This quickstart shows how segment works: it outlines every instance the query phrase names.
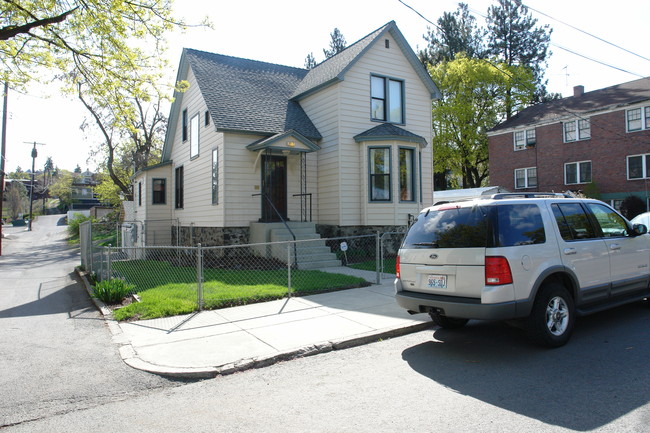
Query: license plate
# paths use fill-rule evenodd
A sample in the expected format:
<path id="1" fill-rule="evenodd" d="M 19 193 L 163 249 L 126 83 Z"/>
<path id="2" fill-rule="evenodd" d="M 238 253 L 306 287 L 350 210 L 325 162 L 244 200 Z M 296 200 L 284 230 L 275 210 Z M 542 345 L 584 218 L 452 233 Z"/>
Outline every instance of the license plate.
<path id="1" fill-rule="evenodd" d="M 429 275 L 428 278 L 428 288 L 446 289 L 447 287 L 447 276 L 445 275 Z"/>

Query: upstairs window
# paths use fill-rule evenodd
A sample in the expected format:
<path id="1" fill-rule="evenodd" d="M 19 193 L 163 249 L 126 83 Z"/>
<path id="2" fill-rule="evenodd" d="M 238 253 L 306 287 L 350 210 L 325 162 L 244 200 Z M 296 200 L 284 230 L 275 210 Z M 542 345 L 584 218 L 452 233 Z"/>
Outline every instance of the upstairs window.
<path id="1" fill-rule="evenodd" d="M 213 148 L 212 153 L 212 168 L 211 177 L 212 199 L 212 204 L 218 204 L 218 150 Z"/>
<path id="2" fill-rule="evenodd" d="M 564 137 L 564 142 L 570 142 L 587 139 L 591 138 L 590 129 L 590 119 L 580 119 L 578 120 L 570 121 L 563 123 Z"/>
<path id="3" fill-rule="evenodd" d="M 532 129 L 523 130 L 514 132 L 514 150 L 522 150 L 528 147 L 536 145 L 536 131 L 534 128 Z"/>
<path id="4" fill-rule="evenodd" d="M 627 110 L 626 113 L 626 124 L 627 132 L 631 132 L 638 131 L 645 129 L 650 129 L 650 106 L 646 107 Z"/>
<path id="5" fill-rule="evenodd" d="M 565 185 L 577 184 L 590 183 L 592 180 L 592 165 L 591 161 L 583 161 L 579 162 L 569 163 L 565 164 Z"/>
<path id="6" fill-rule="evenodd" d="M 536 167 L 529 167 L 527 168 L 515 169 L 515 189 L 533 188 L 537 187 L 537 180 Z"/>
<path id="7" fill-rule="evenodd" d="M 197 115 L 193 116 L 190 122 L 190 158 L 194 158 L 199 156 L 199 114 L 195 114 Z"/>
<path id="8" fill-rule="evenodd" d="M 394 123 L 404 123 L 404 108 L 403 81 L 377 76 L 371 76 L 371 116 L 372 120 L 382 121 Z"/>
<path id="9" fill-rule="evenodd" d="M 187 109 L 182 110 L 182 140 L 183 142 L 187 141 L 188 137 L 188 116 Z"/>

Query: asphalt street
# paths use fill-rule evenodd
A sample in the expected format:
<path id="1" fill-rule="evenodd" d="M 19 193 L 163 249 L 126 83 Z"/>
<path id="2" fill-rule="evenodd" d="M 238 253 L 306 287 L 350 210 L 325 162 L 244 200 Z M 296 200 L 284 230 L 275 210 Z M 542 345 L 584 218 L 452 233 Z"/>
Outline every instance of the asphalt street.
<path id="1" fill-rule="evenodd" d="M 122 362 L 103 321 L 70 273 L 79 258 L 66 246 L 61 232 L 35 229 L 35 233 L 12 233 L 0 260 L 0 390 L 0 430 L 10 432 L 236 432 L 499 432 L 596 432 L 601 433 L 650 432 L 650 309 L 638 303 L 579 319 L 570 343 L 552 351 L 531 345 L 521 330 L 496 322 L 471 321 L 464 329 L 453 331 L 433 329 L 344 350 L 333 351 L 204 381 L 177 383 L 132 369 Z"/>
<path id="2" fill-rule="evenodd" d="M 0 427 L 46 418 L 127 398 L 147 390 L 177 385 L 178 383 L 132 369 L 123 363 L 103 318 L 92 303 L 86 291 L 77 280 L 73 270 L 79 263 L 78 248 L 71 248 L 65 239 L 67 226 L 60 224 L 62 215 L 40 217 L 33 225 L 31 233 L 24 227 L 5 227 L 0 260 L 0 383 Z"/>

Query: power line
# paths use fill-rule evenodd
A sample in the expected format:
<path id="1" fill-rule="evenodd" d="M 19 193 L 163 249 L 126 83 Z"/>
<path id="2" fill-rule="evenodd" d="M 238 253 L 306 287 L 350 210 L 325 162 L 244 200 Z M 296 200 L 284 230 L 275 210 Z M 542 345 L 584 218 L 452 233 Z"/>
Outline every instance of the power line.
<path id="1" fill-rule="evenodd" d="M 550 44 L 554 46 L 570 53 L 586 59 L 617 70 L 623 72 L 642 78 L 645 78 L 645 75 L 638 74 L 618 67 L 590 57 L 579 53 L 565 47 L 559 45 L 555 43 Z"/>
<path id="2" fill-rule="evenodd" d="M 522 3 L 522 5 L 533 11 L 537 12 L 539 14 L 547 17 L 562 24 L 582 33 L 594 38 L 602 42 L 624 51 L 647 61 L 650 61 L 650 59 L 627 49 L 618 45 L 608 41 L 600 37 L 562 21 L 536 9 Z"/>

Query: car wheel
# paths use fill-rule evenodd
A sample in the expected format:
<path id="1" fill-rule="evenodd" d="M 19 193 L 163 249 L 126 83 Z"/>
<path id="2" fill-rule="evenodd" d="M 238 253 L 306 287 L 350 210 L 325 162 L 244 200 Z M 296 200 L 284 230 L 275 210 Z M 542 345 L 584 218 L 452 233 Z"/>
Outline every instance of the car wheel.
<path id="1" fill-rule="evenodd" d="M 468 319 L 452 318 L 441 315 L 436 312 L 431 312 L 430 315 L 433 322 L 438 326 L 445 329 L 458 329 L 464 327 L 468 323 Z"/>
<path id="2" fill-rule="evenodd" d="M 567 343 L 570 338 L 573 329 L 575 317 L 575 311 L 573 299 L 565 287 L 558 283 L 546 283 L 541 289 L 537 296 L 532 310 L 526 324 L 527 332 L 530 339 L 538 344 L 547 347 L 560 347 Z"/>

